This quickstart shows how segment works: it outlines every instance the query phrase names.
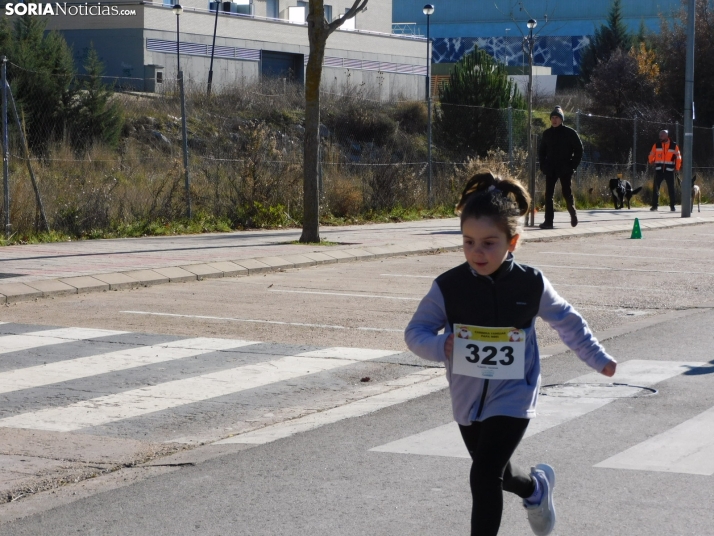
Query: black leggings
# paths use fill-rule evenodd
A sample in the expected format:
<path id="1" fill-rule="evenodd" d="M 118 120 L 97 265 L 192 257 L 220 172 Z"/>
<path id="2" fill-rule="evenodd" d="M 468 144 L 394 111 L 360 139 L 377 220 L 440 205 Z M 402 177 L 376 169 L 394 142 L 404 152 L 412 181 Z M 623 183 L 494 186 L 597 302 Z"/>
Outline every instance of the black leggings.
<path id="1" fill-rule="evenodd" d="M 471 536 L 496 536 L 499 530 L 503 507 L 503 494 L 504 490 L 524 498 L 531 496 L 535 490 L 535 484 L 530 475 L 510 463 L 510 459 L 526 431 L 530 419 L 501 416 L 495 416 L 480 422 L 474 422 L 469 426 L 459 425 L 460 432 L 473 461 L 470 474 L 470 483 L 473 499 L 471 523 Z"/>

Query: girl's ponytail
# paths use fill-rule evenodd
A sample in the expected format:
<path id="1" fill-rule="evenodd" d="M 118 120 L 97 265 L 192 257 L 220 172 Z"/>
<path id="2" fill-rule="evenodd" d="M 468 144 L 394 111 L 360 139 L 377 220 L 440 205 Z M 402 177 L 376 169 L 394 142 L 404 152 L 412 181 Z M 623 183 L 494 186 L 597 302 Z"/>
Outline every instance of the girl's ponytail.
<path id="1" fill-rule="evenodd" d="M 531 201 L 530 196 L 524 186 L 518 181 L 510 178 L 504 179 L 494 175 L 490 170 L 484 169 L 476 173 L 465 185 L 455 211 L 460 215 L 462 224 L 466 219 L 471 218 L 489 217 L 506 232 L 509 239 L 519 233 L 520 225 L 519 218 L 527 214 Z"/>
<path id="2" fill-rule="evenodd" d="M 518 181 L 511 179 L 502 179 L 496 188 L 501 191 L 505 195 L 511 195 L 518 206 L 520 216 L 524 216 L 528 211 L 531 199 L 529 194 L 523 185 Z"/>
<path id="3" fill-rule="evenodd" d="M 497 179 L 490 170 L 485 170 L 480 171 L 468 180 L 463 190 L 459 201 L 455 209 L 457 214 L 461 214 L 466 203 L 471 196 L 476 193 L 482 192 L 492 186 L 495 186 Z"/>

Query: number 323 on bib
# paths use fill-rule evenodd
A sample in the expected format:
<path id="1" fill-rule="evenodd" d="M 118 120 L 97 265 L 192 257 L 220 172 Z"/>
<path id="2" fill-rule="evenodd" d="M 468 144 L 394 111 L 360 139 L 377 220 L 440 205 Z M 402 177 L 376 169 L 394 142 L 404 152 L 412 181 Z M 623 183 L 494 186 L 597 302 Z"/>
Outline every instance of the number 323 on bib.
<path id="1" fill-rule="evenodd" d="M 454 340 L 452 373 L 462 375 L 480 378 L 506 380 L 524 378 L 525 362 L 525 347 L 526 335 L 524 330 L 506 327 L 502 328 L 496 328 L 454 324 Z"/>

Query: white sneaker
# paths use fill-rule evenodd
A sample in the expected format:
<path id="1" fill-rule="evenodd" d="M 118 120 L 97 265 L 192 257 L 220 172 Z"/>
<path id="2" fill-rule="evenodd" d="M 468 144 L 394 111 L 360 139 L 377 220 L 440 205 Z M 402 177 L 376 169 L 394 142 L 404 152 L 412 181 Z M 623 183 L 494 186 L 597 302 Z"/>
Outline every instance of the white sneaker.
<path id="1" fill-rule="evenodd" d="M 524 503 L 527 512 L 528 520 L 535 536 L 546 536 L 550 534 L 554 528 L 556 521 L 556 516 L 555 507 L 553 501 L 553 489 L 555 485 L 555 474 L 553 468 L 546 464 L 539 464 L 531 469 L 531 475 L 538 480 L 539 485 L 543 486 L 543 495 L 540 504 L 529 506 Z"/>

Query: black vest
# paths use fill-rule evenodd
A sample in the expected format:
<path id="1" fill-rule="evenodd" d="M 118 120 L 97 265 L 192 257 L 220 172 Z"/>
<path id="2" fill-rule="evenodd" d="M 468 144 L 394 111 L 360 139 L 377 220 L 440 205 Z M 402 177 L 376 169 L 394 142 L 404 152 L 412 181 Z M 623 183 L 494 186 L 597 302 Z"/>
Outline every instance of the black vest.
<path id="1" fill-rule="evenodd" d="M 440 275 L 436 280 L 444 298 L 446 314 L 451 327 L 456 323 L 488 327 L 513 327 L 520 329 L 529 328 L 538 312 L 544 287 L 542 274 L 535 268 L 515 263 L 510 256 L 492 277 L 474 275 L 467 262 Z"/>

